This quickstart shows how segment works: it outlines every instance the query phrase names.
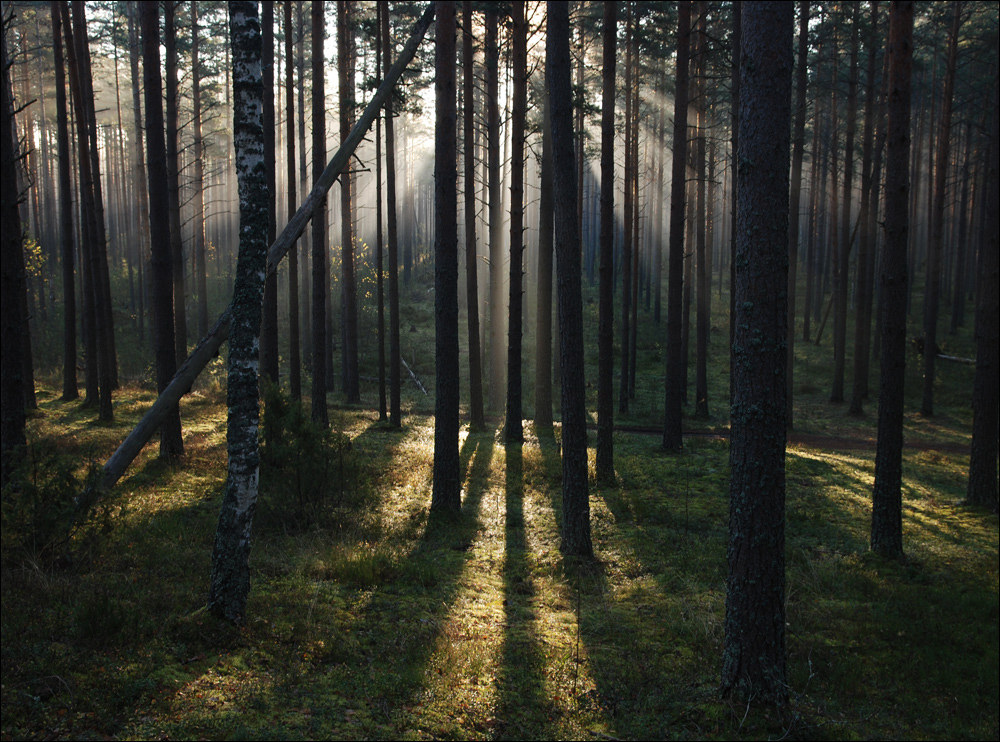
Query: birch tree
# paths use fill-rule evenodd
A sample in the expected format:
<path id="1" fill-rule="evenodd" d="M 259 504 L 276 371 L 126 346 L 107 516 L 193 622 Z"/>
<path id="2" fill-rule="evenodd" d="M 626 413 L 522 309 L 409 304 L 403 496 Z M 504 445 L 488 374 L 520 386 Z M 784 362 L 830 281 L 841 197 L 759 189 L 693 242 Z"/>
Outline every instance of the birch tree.
<path id="1" fill-rule="evenodd" d="M 259 341 L 267 257 L 268 198 L 264 159 L 263 88 L 261 65 L 262 42 L 256 2 L 232 2 L 230 6 L 230 34 L 232 49 L 234 108 L 233 134 L 239 191 L 240 239 L 231 315 L 227 400 L 228 410 L 227 433 L 228 469 L 226 488 L 216 534 L 208 607 L 214 613 L 236 624 L 242 624 L 250 585 L 249 570 L 250 535 L 258 493 L 260 457 L 258 439 L 259 405 L 258 387 Z"/>

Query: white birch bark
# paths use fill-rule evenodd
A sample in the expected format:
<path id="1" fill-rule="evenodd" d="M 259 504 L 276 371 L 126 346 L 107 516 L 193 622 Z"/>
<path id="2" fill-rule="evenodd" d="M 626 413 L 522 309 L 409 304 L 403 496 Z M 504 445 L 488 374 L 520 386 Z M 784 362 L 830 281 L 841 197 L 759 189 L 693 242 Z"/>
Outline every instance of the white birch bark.
<path id="1" fill-rule="evenodd" d="M 230 347 L 227 395 L 228 413 L 227 431 L 228 471 L 227 482 L 216 534 L 208 607 L 214 613 L 236 624 L 242 624 L 249 590 L 249 559 L 252 522 L 258 496 L 259 468 L 258 426 L 259 422 L 258 365 L 263 292 L 267 261 L 268 194 L 264 161 L 263 92 L 261 65 L 261 31 L 255 2 L 232 2 L 229 7 L 233 67 L 234 109 L 234 142 L 240 206 L 240 239 L 229 335 Z"/>

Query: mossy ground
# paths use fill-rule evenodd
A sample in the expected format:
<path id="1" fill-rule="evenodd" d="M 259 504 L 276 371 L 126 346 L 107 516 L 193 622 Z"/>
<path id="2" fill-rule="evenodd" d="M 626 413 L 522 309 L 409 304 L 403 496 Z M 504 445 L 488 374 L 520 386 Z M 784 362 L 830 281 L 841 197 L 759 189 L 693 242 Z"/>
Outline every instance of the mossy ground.
<path id="1" fill-rule="evenodd" d="M 524 445 L 503 445 L 495 432 L 462 433 L 463 511 L 457 520 L 439 522 L 429 516 L 434 426 L 419 392 L 409 390 L 404 429 L 387 430 L 364 408 L 335 408 L 331 424 L 353 440 L 322 501 L 303 511 L 278 478 L 263 487 L 256 520 L 247 626 L 237 630 L 204 613 L 213 537 L 225 476 L 225 408 L 217 369 L 182 402 L 186 455 L 178 467 L 161 464 L 150 445 L 113 494 L 114 527 L 79 538 L 69 558 L 43 565 L 28 548 L 5 556 L 2 585 L 2 736 L 12 738 L 486 738 L 996 738 L 998 734 L 998 516 L 962 505 L 968 459 L 967 367 L 943 367 L 939 415 L 928 421 L 908 414 L 904 475 L 904 562 L 885 561 L 868 552 L 875 404 L 859 419 L 826 402 L 829 347 L 798 346 L 798 426 L 787 453 L 787 625 L 790 704 L 780 711 L 726 704 L 717 692 L 723 640 L 728 506 L 728 445 L 724 436 L 691 436 L 681 456 L 662 453 L 656 435 L 616 433 L 617 481 L 611 486 L 592 482 L 591 509 L 596 561 L 572 564 L 559 553 L 560 469 L 557 442 L 529 431 Z M 78 403 L 60 403 L 52 386 L 42 385 L 30 429 L 32 441 L 47 439 L 80 461 L 104 459 L 154 398 L 148 388 L 128 387 L 117 396 L 115 424 L 99 426 Z M 722 433 L 726 429 L 723 326 L 713 337 L 712 417 L 689 426 Z M 640 340 L 640 388 L 659 372 L 659 329 L 647 322 Z M 654 418 L 639 405 L 626 424 Z M 414 343 L 428 332 L 421 322 Z"/>

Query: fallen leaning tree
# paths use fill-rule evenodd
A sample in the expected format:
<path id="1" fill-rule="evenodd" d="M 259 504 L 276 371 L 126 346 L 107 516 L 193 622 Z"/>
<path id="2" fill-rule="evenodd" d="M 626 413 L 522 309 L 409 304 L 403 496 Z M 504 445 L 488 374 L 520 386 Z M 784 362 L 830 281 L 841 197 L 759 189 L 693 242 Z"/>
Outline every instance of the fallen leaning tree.
<path id="1" fill-rule="evenodd" d="M 311 219 L 315 208 L 347 166 L 356 149 L 364 138 L 402 73 L 413 58 L 434 17 L 434 3 L 429 3 L 423 14 L 413 27 L 408 41 L 345 141 L 333 156 L 303 203 L 268 250 L 267 267 L 268 274 L 276 270 L 279 263 L 298 239 Z M 178 403 L 181 397 L 189 391 L 194 381 L 228 338 L 231 318 L 231 307 L 227 307 L 209 332 L 194 349 L 148 411 L 105 464 L 96 486 L 98 496 L 113 488 L 161 424 L 170 408 Z"/>

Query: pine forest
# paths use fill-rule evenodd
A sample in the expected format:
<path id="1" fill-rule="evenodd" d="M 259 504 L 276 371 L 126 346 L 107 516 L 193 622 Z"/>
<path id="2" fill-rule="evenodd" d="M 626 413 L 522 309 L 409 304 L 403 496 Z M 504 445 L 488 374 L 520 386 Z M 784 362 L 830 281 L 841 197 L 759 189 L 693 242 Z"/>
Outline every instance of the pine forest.
<path id="1" fill-rule="evenodd" d="M 0 160 L 0 482 L 2 489 L 0 701 L 3 739 L 997 739 L 1000 735 L 1000 383 L 999 11 L 996 2 L 627 0 L 391 1 L 3 0 Z"/>

